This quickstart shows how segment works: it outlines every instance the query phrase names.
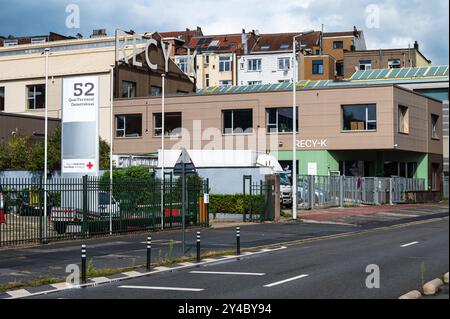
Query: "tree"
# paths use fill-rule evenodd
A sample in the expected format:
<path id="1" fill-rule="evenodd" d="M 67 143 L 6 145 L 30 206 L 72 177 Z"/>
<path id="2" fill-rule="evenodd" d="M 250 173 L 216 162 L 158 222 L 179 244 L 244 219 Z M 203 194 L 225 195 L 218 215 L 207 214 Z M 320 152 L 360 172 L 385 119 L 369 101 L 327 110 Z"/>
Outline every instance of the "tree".
<path id="1" fill-rule="evenodd" d="M 15 169 L 17 170 L 24 169 L 27 165 L 30 158 L 31 150 L 29 146 L 30 144 L 28 137 L 21 136 L 18 134 L 14 134 L 6 143 L 0 146 L 0 169 L 4 170 L 7 169 Z"/>

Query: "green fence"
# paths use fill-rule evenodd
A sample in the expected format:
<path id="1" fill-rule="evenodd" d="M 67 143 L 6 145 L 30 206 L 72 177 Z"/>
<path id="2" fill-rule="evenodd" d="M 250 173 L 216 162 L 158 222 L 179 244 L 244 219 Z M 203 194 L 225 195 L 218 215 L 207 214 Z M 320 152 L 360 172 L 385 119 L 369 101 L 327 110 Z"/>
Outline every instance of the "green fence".
<path id="1" fill-rule="evenodd" d="M 41 179 L 0 179 L 0 191 L 3 195 L 4 201 L 4 217 L 0 223 L 0 247 L 16 245 L 82 238 L 96 236 L 182 227 L 182 192 L 180 180 L 166 180 L 162 186 L 160 180 L 127 179 L 122 178 L 113 182 L 112 191 L 109 182 L 100 178 L 87 177 L 78 179 L 51 179 L 45 186 Z M 208 226 L 208 220 L 203 203 L 203 195 L 208 192 L 208 183 L 200 180 L 188 180 L 186 190 L 186 226 Z M 44 202 L 45 194 L 47 194 L 47 213 L 44 212 Z M 161 209 L 161 195 L 164 191 L 164 210 Z"/>

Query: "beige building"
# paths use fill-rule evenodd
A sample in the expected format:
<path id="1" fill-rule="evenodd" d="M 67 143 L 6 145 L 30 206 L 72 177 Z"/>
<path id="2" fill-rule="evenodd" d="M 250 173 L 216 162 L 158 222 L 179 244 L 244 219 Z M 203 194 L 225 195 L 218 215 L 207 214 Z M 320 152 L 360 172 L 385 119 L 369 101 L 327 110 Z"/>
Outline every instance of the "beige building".
<path id="1" fill-rule="evenodd" d="M 335 171 L 344 175 L 367 176 L 398 176 L 424 178 L 432 189 L 439 189 L 442 170 L 442 106 L 441 102 L 391 84 L 384 85 L 336 87 L 299 90 L 298 97 L 299 128 L 297 146 L 300 174 L 308 174 L 308 167 L 314 163 L 319 175 L 328 175 Z M 290 161 L 292 157 L 292 93 L 287 90 L 278 91 L 223 94 L 205 94 L 168 98 L 166 108 L 166 147 L 173 150 L 182 147 L 190 149 L 248 149 L 270 153 L 276 156 L 281 163 Z M 114 154 L 141 154 L 156 153 L 161 147 L 161 127 L 160 100 L 150 99 L 115 100 L 115 116 L 128 123 L 132 134 L 128 137 L 118 132 L 114 141 Z"/>

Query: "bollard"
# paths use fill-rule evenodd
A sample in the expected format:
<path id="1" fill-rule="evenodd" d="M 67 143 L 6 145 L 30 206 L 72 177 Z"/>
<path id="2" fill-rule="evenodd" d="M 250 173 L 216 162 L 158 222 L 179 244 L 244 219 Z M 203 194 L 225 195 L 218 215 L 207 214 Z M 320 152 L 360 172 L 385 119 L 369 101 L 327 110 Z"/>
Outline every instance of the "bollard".
<path id="1" fill-rule="evenodd" d="M 236 233 L 237 249 L 237 256 L 240 256 L 241 255 L 240 238 L 240 227 L 237 227 L 236 229 Z"/>
<path id="2" fill-rule="evenodd" d="M 200 247 L 201 242 L 201 233 L 199 232 L 197 232 L 197 262 L 200 262 L 201 260 L 201 250 L 200 252 L 201 246 Z"/>
<path id="3" fill-rule="evenodd" d="M 149 272 L 151 269 L 151 256 L 152 242 L 152 238 L 149 236 L 147 239 L 147 267 L 146 267 Z"/>
<path id="4" fill-rule="evenodd" d="M 82 245 L 81 253 L 82 261 L 82 279 L 81 277 L 82 284 L 86 284 L 87 282 L 87 262 L 86 264 L 87 254 L 86 245 Z"/>

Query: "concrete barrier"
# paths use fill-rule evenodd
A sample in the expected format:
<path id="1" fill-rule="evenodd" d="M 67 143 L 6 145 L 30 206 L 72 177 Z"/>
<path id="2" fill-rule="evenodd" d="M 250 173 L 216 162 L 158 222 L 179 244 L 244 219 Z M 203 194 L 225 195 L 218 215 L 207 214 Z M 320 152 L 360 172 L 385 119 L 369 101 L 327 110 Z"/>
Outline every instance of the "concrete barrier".
<path id="1" fill-rule="evenodd" d="M 423 296 L 422 295 L 418 290 L 414 290 L 400 297 L 399 299 L 407 299 L 405 300 L 412 299 L 419 299 Z"/>
<path id="2" fill-rule="evenodd" d="M 426 283 L 423 287 L 423 292 L 425 296 L 435 295 L 444 284 L 442 280 L 440 279 L 436 279 Z"/>
<path id="3" fill-rule="evenodd" d="M 448 285 L 449 283 L 449 272 L 448 272 L 444 275 L 443 279 L 444 283 Z"/>

